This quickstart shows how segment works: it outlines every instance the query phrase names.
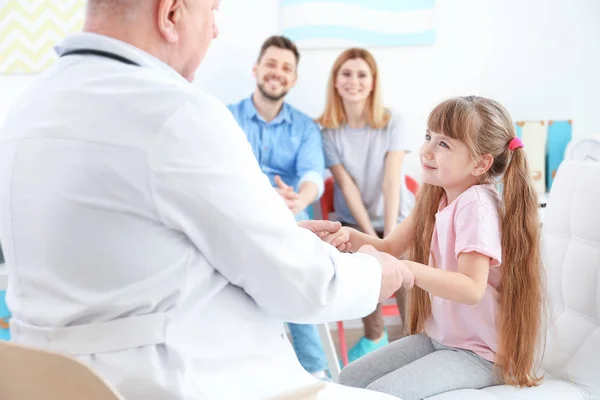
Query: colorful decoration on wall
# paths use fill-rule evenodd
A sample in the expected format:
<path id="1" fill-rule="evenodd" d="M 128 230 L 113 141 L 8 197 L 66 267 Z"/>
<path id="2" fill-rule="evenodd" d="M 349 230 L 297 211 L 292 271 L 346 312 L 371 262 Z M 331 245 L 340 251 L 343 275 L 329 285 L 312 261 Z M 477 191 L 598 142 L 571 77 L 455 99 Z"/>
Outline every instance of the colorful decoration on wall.
<path id="1" fill-rule="evenodd" d="M 434 20 L 435 0 L 282 0 L 282 24 L 283 34 L 291 38 L 301 48 L 345 48 L 353 46 L 373 47 L 423 46 L 432 44 L 436 41 L 435 19 Z"/>
<path id="2" fill-rule="evenodd" d="M 5 292 L 4 288 L 0 288 L 0 340 L 10 340 L 9 323 L 10 317 L 10 313 L 7 307 L 5 299 L 6 292 Z"/>
<path id="3" fill-rule="evenodd" d="M 83 23 L 85 4 L 85 0 L 0 0 L 0 74 L 36 73 L 45 69 L 53 63 L 56 59 L 53 47 L 67 35 L 81 30 Z"/>
<path id="4" fill-rule="evenodd" d="M 517 127 L 517 135 L 522 139 L 525 149 L 533 183 L 535 189 L 538 194 L 544 194 L 546 191 L 546 154 L 547 132 L 547 127 L 545 121 L 524 121 L 516 123 Z"/>
<path id="5" fill-rule="evenodd" d="M 547 189 L 550 190 L 556 173 L 565 156 L 565 152 L 568 144 L 572 138 L 572 120 L 566 120 L 559 121 L 555 120 L 550 120 L 548 123 L 548 128 L 546 170 L 547 174 L 546 178 L 547 182 Z"/>

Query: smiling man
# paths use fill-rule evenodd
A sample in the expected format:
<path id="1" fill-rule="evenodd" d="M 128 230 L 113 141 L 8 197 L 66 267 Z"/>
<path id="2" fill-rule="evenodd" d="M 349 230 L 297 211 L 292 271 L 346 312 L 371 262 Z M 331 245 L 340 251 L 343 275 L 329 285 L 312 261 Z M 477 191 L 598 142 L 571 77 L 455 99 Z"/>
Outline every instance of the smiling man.
<path id="1" fill-rule="evenodd" d="M 297 80 L 297 68 L 299 60 L 299 53 L 294 43 L 284 36 L 272 36 L 263 43 L 258 59 L 253 68 L 253 75 L 256 79 L 257 83 L 254 93 L 237 104 L 228 106 L 246 134 L 261 169 L 269 178 L 276 190 L 282 197 L 297 220 L 308 219 L 307 207 L 321 196 L 323 189 L 324 157 L 320 132 L 319 128 L 311 118 L 284 102 L 285 97 Z M 299 360 L 305 369 L 316 377 L 325 378 L 326 360 L 317 329 L 314 325 L 289 324 L 293 345 Z"/>
<path id="2" fill-rule="evenodd" d="M 317 125 L 310 117 L 284 102 L 285 97 L 297 81 L 297 68 L 299 60 L 299 53 L 294 43 L 285 36 L 272 36 L 263 43 L 257 62 L 253 68 L 253 75 L 256 79 L 257 83 L 254 93 L 237 104 L 228 106 L 245 132 L 261 168 L 298 220 L 302 220 L 308 217 L 306 209 L 310 204 L 319 198 L 323 191 L 324 156 L 320 131 Z"/>

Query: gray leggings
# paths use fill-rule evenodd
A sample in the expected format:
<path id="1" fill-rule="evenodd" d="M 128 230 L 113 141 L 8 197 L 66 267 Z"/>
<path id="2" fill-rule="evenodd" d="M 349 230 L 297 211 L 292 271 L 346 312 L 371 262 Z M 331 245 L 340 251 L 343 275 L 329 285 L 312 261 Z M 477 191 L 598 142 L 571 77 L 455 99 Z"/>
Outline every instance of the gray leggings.
<path id="1" fill-rule="evenodd" d="M 365 388 L 397 396 L 404 400 L 418 400 L 453 390 L 464 389 L 478 389 L 499 384 L 492 363 L 469 351 L 446 347 L 432 340 L 423 333 L 402 338 L 372 353 L 366 355 L 344 368 L 339 378 L 341 384 L 359 388 Z"/>

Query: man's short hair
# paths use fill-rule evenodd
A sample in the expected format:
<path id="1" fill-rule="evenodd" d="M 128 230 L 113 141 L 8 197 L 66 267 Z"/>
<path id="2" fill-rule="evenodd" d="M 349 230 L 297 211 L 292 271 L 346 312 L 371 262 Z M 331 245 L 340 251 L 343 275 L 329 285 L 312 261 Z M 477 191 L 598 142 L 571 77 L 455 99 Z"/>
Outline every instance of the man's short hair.
<path id="1" fill-rule="evenodd" d="M 298 64 L 300 59 L 300 55 L 298 50 L 295 44 L 288 38 L 284 36 L 272 36 L 266 39 L 261 48 L 259 56 L 257 62 L 261 60 L 268 48 L 273 46 L 278 48 L 292 51 L 295 57 L 296 61 L 296 65 Z"/>

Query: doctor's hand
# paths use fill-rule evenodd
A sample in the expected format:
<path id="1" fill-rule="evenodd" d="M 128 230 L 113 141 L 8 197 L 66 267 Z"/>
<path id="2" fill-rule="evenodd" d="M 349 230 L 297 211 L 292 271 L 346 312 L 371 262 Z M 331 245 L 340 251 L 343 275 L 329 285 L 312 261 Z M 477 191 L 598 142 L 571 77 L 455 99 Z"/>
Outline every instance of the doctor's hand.
<path id="1" fill-rule="evenodd" d="M 323 233 L 335 233 L 339 231 L 341 227 L 341 223 L 336 221 L 322 220 L 303 220 L 296 223 L 301 227 L 307 229 L 316 234 Z"/>
<path id="2" fill-rule="evenodd" d="M 317 220 L 304 220 L 298 222 L 298 226 L 309 230 L 317 235 L 323 240 L 337 247 L 339 251 L 346 252 L 350 250 L 350 243 L 343 238 L 343 233 L 340 238 L 338 233 L 342 227 L 340 222 L 335 221 Z M 344 242 L 338 245 L 337 242 Z"/>
<path id="3" fill-rule="evenodd" d="M 414 283 L 414 277 L 411 270 L 400 260 L 388 254 L 377 251 L 373 246 L 365 245 L 358 250 L 358 253 L 368 254 L 376 258 L 381 265 L 382 275 L 381 287 L 380 291 L 379 302 L 383 302 L 394 294 L 402 287 L 409 289 L 413 287 Z"/>

